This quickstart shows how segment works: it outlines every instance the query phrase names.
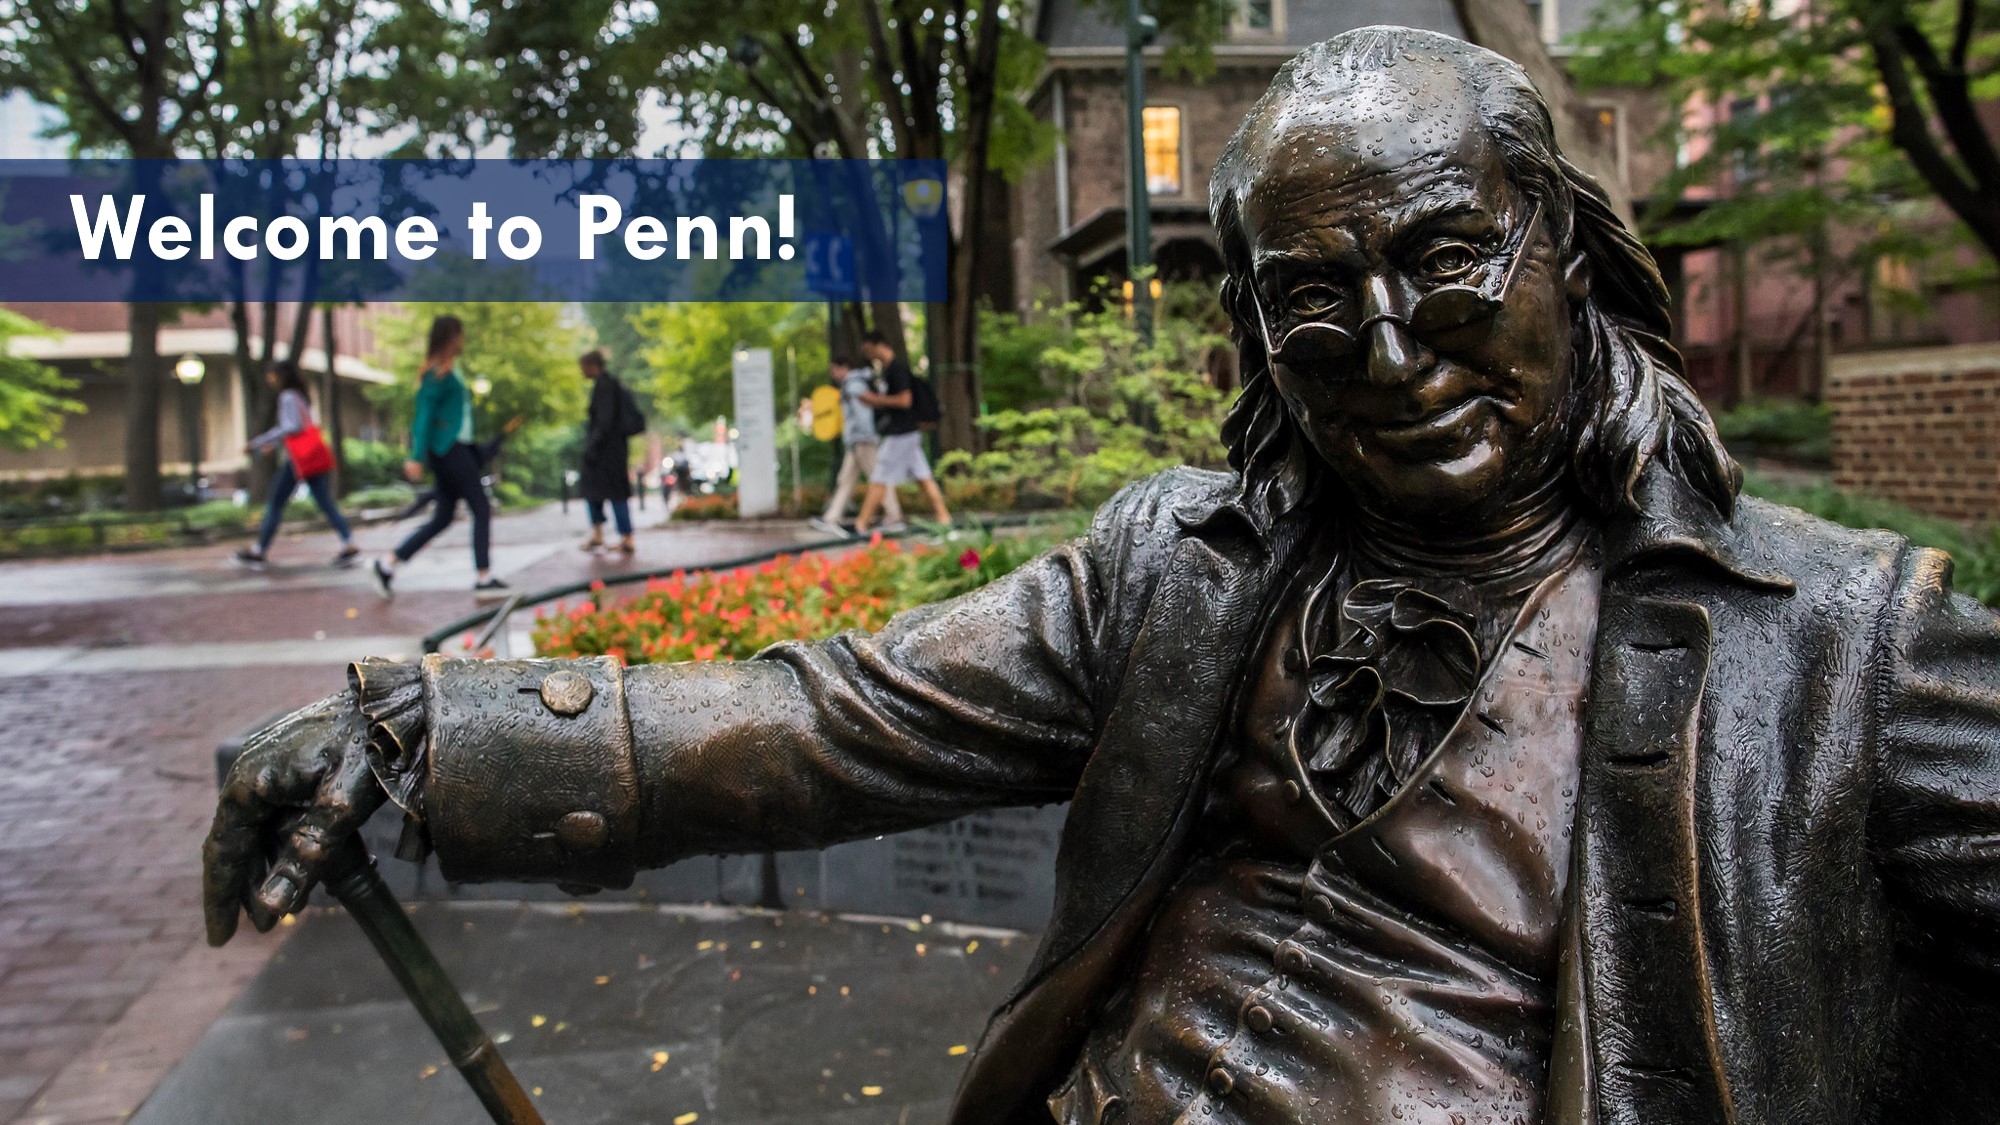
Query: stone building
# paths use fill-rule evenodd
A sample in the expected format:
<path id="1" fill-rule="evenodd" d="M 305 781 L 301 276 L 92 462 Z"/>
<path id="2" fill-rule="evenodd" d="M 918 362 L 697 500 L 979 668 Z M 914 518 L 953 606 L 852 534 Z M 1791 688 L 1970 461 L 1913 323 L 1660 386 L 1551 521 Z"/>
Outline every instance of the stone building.
<path id="1" fill-rule="evenodd" d="M 1036 11 L 1036 34 L 1047 49 L 1046 69 L 1028 104 L 1034 115 L 1058 128 L 1060 138 L 1054 160 L 1031 170 L 1010 192 L 1013 300 L 1023 313 L 1038 299 L 1067 300 L 1087 297 L 1094 279 L 1125 277 L 1127 95 L 1124 29 L 1108 5 L 1046 0 Z M 1450 0 L 1242 0 L 1226 37 L 1214 47 L 1214 73 L 1200 82 L 1166 72 L 1164 47 L 1147 50 L 1145 125 L 1146 171 L 1152 204 L 1152 257 L 1161 277 L 1170 281 L 1219 275 L 1222 263 L 1207 217 L 1207 180 L 1222 147 L 1282 64 L 1306 46 L 1359 26 L 1396 23 L 1457 35 L 1461 29 Z M 1649 107 L 1635 97 L 1607 96 L 1591 103 L 1629 178 L 1652 183 L 1665 171 L 1627 140 L 1632 129 L 1652 129 Z M 1595 0 L 1544 0 L 1532 6 L 1552 44 L 1584 27 Z"/>
<path id="2" fill-rule="evenodd" d="M 0 481 L 117 476 L 124 472 L 128 377 L 126 363 L 131 351 L 127 306 L 117 303 L 11 303 L 5 307 L 56 331 L 52 336 L 14 339 L 13 352 L 47 362 L 78 383 L 74 394 L 86 409 L 65 419 L 61 443 L 24 451 L 0 449 Z M 199 452 L 200 474 L 218 488 L 235 487 L 246 471 L 245 441 L 263 427 L 247 415 L 244 384 L 235 374 L 235 337 L 225 307 L 205 312 L 188 311 L 160 330 L 161 382 L 159 427 L 162 477 L 169 480 L 187 477 L 191 452 Z M 336 309 L 332 384 L 324 378 L 328 363 L 317 313 L 301 361 L 322 427 L 334 430 L 327 404 L 328 387 L 338 399 L 339 433 L 347 437 L 384 438 L 382 414 L 364 395 L 368 386 L 393 383 L 393 377 L 362 358 L 372 352 L 374 311 L 365 306 Z M 189 355 L 201 361 L 202 378 L 192 386 L 184 385 L 173 369 Z M 188 440 L 190 411 L 198 417 L 193 451 Z M 292 305 L 282 305 L 279 323 L 290 325 Z M 252 339 L 252 354 L 261 353 L 262 340 Z"/>

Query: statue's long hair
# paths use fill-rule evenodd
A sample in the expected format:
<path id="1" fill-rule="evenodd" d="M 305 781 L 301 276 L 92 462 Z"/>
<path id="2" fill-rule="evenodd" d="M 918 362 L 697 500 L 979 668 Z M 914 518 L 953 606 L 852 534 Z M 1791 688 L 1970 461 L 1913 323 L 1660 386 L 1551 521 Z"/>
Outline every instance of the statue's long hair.
<path id="1" fill-rule="evenodd" d="M 1360 75 L 1385 69 L 1407 55 L 1443 56 L 1457 65 L 1517 188 L 1541 204 L 1563 262 L 1582 254 L 1591 282 L 1575 316 L 1571 471 L 1579 493 L 1602 516 L 1638 510 L 1634 487 L 1655 461 L 1728 517 L 1741 484 L 1741 473 L 1726 451 L 1705 408 L 1683 377 L 1680 356 L 1668 341 L 1670 296 L 1653 258 L 1616 215 L 1599 185 L 1560 154 L 1547 107 L 1522 69 L 1502 56 L 1442 34 L 1397 27 L 1366 27 L 1314 45 L 1286 64 L 1225 148 L 1211 180 L 1211 211 L 1227 269 L 1220 298 L 1234 325 L 1243 376 L 1243 392 L 1222 427 L 1230 463 L 1243 477 L 1245 501 L 1267 519 L 1283 516 L 1322 491 L 1331 470 L 1309 445 L 1275 387 L 1249 296 L 1253 284 L 1249 241 L 1242 226 L 1241 203 L 1254 171 L 1250 148 L 1255 129 L 1294 99 L 1322 99 Z"/>

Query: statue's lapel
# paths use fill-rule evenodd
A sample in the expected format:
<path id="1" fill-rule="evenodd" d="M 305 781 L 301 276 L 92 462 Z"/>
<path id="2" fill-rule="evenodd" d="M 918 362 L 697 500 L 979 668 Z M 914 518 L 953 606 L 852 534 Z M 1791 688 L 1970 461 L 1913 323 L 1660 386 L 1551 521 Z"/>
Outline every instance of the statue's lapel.
<path id="1" fill-rule="evenodd" d="M 1735 1117 L 1714 1022 L 1709 960 L 1704 949 L 1695 779 L 1713 634 L 1708 610 L 1700 603 L 1657 594 L 1693 569 L 1774 591 L 1783 581 L 1744 564 L 1723 523 L 1678 506 L 1671 497 L 1651 496 L 1645 520 L 1608 531 L 1609 574 L 1601 604 L 1586 717 L 1577 820 L 1573 922 L 1564 964 L 1572 971 L 1552 1077 L 1555 1125 L 1625 1125 L 1669 1121 L 1682 1125 L 1722 1125 Z"/>

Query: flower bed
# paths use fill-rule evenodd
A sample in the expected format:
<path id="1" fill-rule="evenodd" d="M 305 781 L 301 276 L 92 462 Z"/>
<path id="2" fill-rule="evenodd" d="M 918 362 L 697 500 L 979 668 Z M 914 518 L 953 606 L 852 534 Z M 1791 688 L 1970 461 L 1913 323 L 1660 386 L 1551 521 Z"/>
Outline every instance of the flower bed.
<path id="1" fill-rule="evenodd" d="M 967 592 L 1007 573 L 1057 539 L 1045 534 L 942 547 L 882 540 L 839 554 L 786 555 L 758 566 L 711 574 L 674 576 L 649 580 L 637 596 L 617 601 L 599 584 L 588 601 L 553 606 L 538 613 L 532 636 L 538 655 L 561 657 L 612 655 L 626 664 L 744 658 L 781 639 L 816 640 L 850 629 L 875 630 L 900 610 Z"/>

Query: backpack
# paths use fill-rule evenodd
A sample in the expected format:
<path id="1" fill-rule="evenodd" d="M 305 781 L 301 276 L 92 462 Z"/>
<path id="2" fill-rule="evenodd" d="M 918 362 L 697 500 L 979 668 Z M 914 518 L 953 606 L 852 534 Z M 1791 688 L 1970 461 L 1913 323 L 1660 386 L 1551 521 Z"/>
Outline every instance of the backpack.
<path id="1" fill-rule="evenodd" d="M 941 407 L 936 391 L 929 379 L 913 374 L 911 378 L 912 401 L 910 409 L 919 430 L 936 430 L 941 420 Z"/>
<path id="2" fill-rule="evenodd" d="M 618 431 L 622 437 L 630 439 L 646 432 L 647 420 L 633 393 L 622 382 L 617 384 L 618 398 Z"/>

